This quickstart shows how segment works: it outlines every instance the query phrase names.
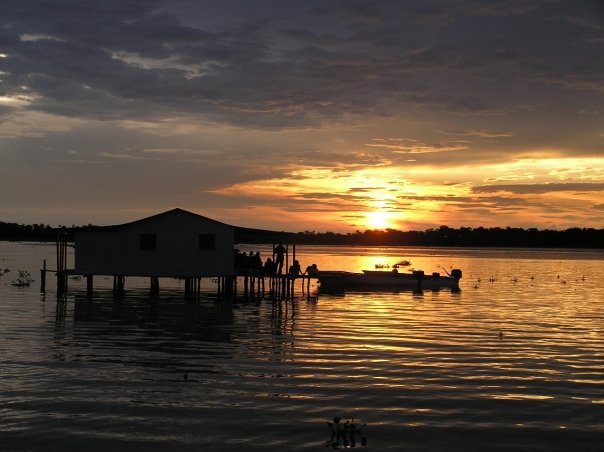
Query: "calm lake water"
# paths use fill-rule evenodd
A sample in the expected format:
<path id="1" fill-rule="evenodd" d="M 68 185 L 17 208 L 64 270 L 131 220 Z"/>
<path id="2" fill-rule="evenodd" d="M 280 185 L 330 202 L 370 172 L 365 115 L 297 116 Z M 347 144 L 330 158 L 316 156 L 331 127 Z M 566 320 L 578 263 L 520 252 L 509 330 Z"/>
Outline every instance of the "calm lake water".
<path id="1" fill-rule="evenodd" d="M 302 294 L 292 302 L 184 302 L 182 282 L 162 279 L 160 299 L 149 299 L 149 281 L 127 278 L 124 298 L 113 300 L 110 279 L 96 278 L 93 299 L 86 299 L 84 280 L 71 280 L 67 300 L 58 302 L 50 275 L 46 294 L 39 293 L 39 272 L 44 258 L 54 268 L 54 245 L 0 242 L 0 268 L 11 270 L 0 278 L 0 450 L 172 451 L 201 450 L 323 451 L 332 434 L 327 422 L 337 416 L 363 425 L 355 449 L 379 451 L 604 451 L 604 255 L 603 251 L 541 250 L 298 247 L 297 256 L 304 267 L 314 262 L 323 270 L 360 270 L 405 259 L 427 272 L 462 268 L 461 291 L 350 293 L 340 296 L 318 294 L 313 286 L 310 300 Z M 30 287 L 18 288 L 11 285 L 19 270 L 28 270 L 36 281 Z M 266 258 L 267 248 L 240 247 L 260 251 Z"/>

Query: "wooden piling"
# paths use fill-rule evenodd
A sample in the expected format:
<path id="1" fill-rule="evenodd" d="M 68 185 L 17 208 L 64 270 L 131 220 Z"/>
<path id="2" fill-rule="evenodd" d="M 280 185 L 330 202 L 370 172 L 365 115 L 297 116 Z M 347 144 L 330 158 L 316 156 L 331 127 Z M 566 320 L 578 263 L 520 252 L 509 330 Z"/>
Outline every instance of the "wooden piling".
<path id="1" fill-rule="evenodd" d="M 191 279 L 187 277 L 185 277 L 184 280 L 184 285 L 185 297 L 186 299 L 190 299 L 191 295 Z"/>
<path id="2" fill-rule="evenodd" d="M 65 232 L 59 231 L 57 238 L 56 246 L 57 268 L 56 272 L 57 282 L 57 295 L 62 295 L 66 293 L 67 289 L 67 274 L 66 270 L 67 264 L 67 236 Z"/>
<path id="3" fill-rule="evenodd" d="M 114 296 L 120 296 L 122 295 L 124 291 L 125 281 L 125 276 L 119 275 L 114 275 L 113 282 L 113 288 Z"/>
<path id="4" fill-rule="evenodd" d="M 228 285 L 227 283 L 228 291 L 227 297 L 231 299 L 234 299 L 237 295 L 237 277 L 235 276 L 229 276 L 227 277 Z"/>
<path id="5" fill-rule="evenodd" d="M 218 279 L 218 298 L 225 300 L 232 300 L 236 295 L 236 277 L 228 276 L 219 276 Z"/>
<path id="6" fill-rule="evenodd" d="M 87 289 L 87 296 L 92 296 L 93 292 L 93 275 L 86 275 Z"/>
<path id="7" fill-rule="evenodd" d="M 43 267 L 40 271 L 40 280 L 41 282 L 40 291 L 44 293 L 45 292 L 46 284 L 46 259 L 44 259 L 43 262 Z"/>
<path id="8" fill-rule="evenodd" d="M 155 276 L 154 276 L 150 278 L 150 296 L 153 297 L 158 297 L 159 295 L 160 289 L 159 282 L 159 278 Z"/>

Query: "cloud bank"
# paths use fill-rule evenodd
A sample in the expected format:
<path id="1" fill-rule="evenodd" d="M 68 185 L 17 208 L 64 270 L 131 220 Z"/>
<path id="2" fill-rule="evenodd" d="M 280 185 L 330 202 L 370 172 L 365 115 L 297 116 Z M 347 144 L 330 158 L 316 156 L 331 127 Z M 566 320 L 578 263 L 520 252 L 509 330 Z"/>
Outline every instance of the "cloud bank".
<path id="1" fill-rule="evenodd" d="M 507 206 L 492 204 L 494 193 L 508 193 L 519 210 L 530 204 L 534 216 L 505 214 L 500 220 L 515 225 L 562 227 L 571 221 L 598 223 L 583 212 L 598 208 L 587 194 L 602 191 L 603 174 L 592 168 L 602 166 L 604 139 L 601 128 L 604 100 L 604 8 L 599 1 L 538 0 L 532 1 L 413 0 L 404 2 L 357 0 L 286 2 L 271 0 L 138 1 L 4 0 L 0 6 L 0 214 L 14 221 L 70 219 L 75 222 L 127 220 L 140 213 L 181 206 L 247 226 L 270 227 L 283 212 L 300 212 L 293 222 L 278 225 L 290 229 L 326 197 L 338 200 L 320 208 L 333 213 L 320 224 L 337 229 L 356 226 L 342 210 L 361 211 L 373 208 L 380 192 L 370 187 L 381 170 L 390 181 L 402 178 L 418 186 L 414 195 L 398 184 L 389 185 L 402 196 L 425 196 L 424 215 L 400 217 L 395 225 L 442 223 L 446 221 L 493 221 L 489 213 L 507 211 Z M 356 187 L 370 195 L 350 206 L 339 190 L 341 180 L 353 182 L 365 169 L 373 172 L 368 185 Z M 560 182 L 561 169 L 531 168 L 528 162 L 591 161 Z M 433 191 L 462 186 L 457 204 L 442 203 L 436 208 Z M 324 191 L 307 192 L 308 169 L 324 169 Z M 467 196 L 489 198 L 489 204 L 469 216 L 460 208 Z M 538 198 L 556 192 L 584 196 L 573 208 L 566 198 Z M 553 203 L 565 213 L 557 220 L 542 202 Z M 515 177 L 515 186 L 497 183 Z M 237 193 L 243 187 L 251 193 Z"/>

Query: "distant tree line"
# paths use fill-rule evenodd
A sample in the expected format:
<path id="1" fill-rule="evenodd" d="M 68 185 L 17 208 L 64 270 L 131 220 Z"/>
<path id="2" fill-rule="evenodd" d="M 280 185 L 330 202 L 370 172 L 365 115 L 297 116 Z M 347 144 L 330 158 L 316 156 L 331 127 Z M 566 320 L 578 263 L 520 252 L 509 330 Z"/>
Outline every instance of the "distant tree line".
<path id="1" fill-rule="evenodd" d="M 93 225 L 77 226 L 72 225 L 71 227 L 62 226 L 56 227 L 44 224 L 35 224 L 29 225 L 13 223 L 0 222 L 0 241 L 56 241 L 59 232 L 68 234 L 69 239 L 73 239 L 73 232 L 77 230 L 92 230 L 98 227 Z"/>
<path id="2" fill-rule="evenodd" d="M 365 246 L 437 246 L 460 247 L 516 247 L 571 248 L 604 248 L 604 229 L 582 228 L 572 228 L 564 230 L 541 230 L 534 228 L 527 229 L 507 227 L 503 228 L 499 227 L 487 228 L 483 227 L 473 228 L 467 227 L 451 228 L 446 225 L 421 231 L 402 231 L 391 229 L 357 231 L 353 233 L 341 233 L 306 231 L 295 234 L 291 233 L 276 234 L 269 231 L 259 231 L 255 236 L 252 230 L 247 230 L 246 234 L 241 234 L 248 240 L 240 240 L 240 243 L 274 243 L 280 240 L 300 244 Z"/>
<path id="3" fill-rule="evenodd" d="M 44 224 L 38 224 L 28 225 L 13 223 L 0 222 L 0 240 L 9 241 L 41 241 L 56 240 L 58 229 Z"/>
<path id="4" fill-rule="evenodd" d="M 306 231 L 294 233 L 235 227 L 235 239 L 237 243 L 288 243 L 320 245 L 378 246 L 438 246 L 461 247 L 510 247 L 577 248 L 604 248 L 604 229 L 584 228 L 572 228 L 564 230 L 541 230 L 534 228 L 529 229 L 506 227 L 451 228 L 443 225 L 438 228 L 433 228 L 422 231 L 401 231 L 392 229 L 359 231 L 348 233 Z M 53 227 L 43 224 L 28 225 L 0 222 L 0 240 L 9 241 L 55 241 L 59 231 L 65 231 L 70 234 L 78 230 L 92 230 L 96 228 L 92 225 L 65 227 Z"/>

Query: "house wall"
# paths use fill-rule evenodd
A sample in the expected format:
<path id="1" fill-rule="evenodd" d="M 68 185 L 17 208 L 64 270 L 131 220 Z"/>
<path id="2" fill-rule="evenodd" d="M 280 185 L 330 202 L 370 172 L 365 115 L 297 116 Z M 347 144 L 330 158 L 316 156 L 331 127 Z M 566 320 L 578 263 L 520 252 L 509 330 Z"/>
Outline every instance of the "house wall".
<path id="1" fill-rule="evenodd" d="M 75 271 L 80 274 L 142 276 L 176 277 L 226 276 L 234 273 L 233 255 L 234 243 L 234 232 L 232 227 L 193 214 L 176 212 L 168 215 L 161 215 L 125 225 L 94 231 L 84 231 L 76 233 L 75 242 Z M 215 249 L 211 251 L 199 249 L 199 234 L 215 234 Z M 152 250 L 141 250 L 141 234 L 156 234 L 156 248 Z"/>

